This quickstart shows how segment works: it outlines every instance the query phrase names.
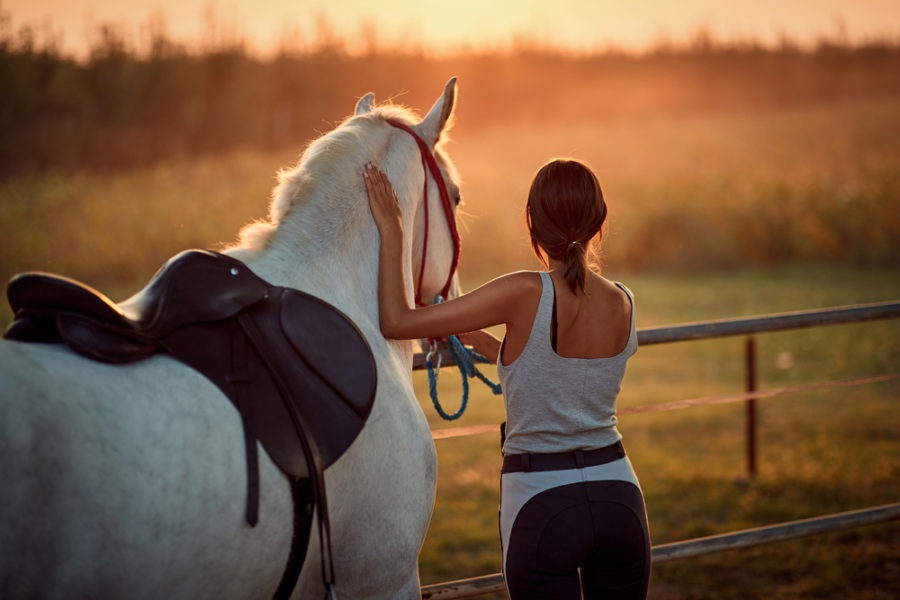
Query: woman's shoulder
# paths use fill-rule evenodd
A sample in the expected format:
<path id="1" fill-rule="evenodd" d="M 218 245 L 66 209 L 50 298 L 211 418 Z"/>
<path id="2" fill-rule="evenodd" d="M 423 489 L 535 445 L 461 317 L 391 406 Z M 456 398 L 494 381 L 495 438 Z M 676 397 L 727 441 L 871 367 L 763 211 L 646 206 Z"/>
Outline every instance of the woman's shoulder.
<path id="1" fill-rule="evenodd" d="M 490 294 L 499 300 L 504 308 L 504 322 L 515 328 L 524 327 L 527 320 L 528 329 L 540 302 L 543 292 L 543 285 L 540 272 L 532 271 L 517 271 L 500 276 L 485 285 L 491 289 Z"/>
<path id="2" fill-rule="evenodd" d="M 617 295 L 626 294 L 630 292 L 625 284 L 621 282 L 608 279 L 599 273 L 589 271 L 590 275 L 589 276 L 597 287 L 597 289 L 610 294 Z"/>
<path id="3" fill-rule="evenodd" d="M 535 271 L 520 270 L 497 277 L 492 283 L 509 287 L 520 292 L 525 292 L 542 289 L 543 285 L 541 278 L 541 272 Z"/>
<path id="4" fill-rule="evenodd" d="M 617 307 L 620 311 L 631 312 L 633 301 L 632 291 L 620 282 L 610 280 L 596 273 L 593 274 L 594 282 L 594 286 L 593 295 L 599 296 L 602 303 L 608 307 Z"/>

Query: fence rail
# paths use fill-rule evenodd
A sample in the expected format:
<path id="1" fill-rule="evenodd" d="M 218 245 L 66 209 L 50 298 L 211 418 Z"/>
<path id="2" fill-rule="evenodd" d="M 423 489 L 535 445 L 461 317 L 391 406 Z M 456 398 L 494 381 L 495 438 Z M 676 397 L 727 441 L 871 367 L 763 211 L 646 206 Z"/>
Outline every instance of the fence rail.
<path id="1" fill-rule="evenodd" d="M 638 332 L 639 344 L 644 345 L 714 338 L 720 337 L 779 331 L 827 325 L 832 325 L 891 318 L 900 316 L 900 302 L 893 301 L 858 305 L 852 305 L 816 310 L 790 312 L 733 319 L 716 320 L 672 326 L 644 329 Z"/>
<path id="2" fill-rule="evenodd" d="M 816 310 L 788 312 L 731 319 L 714 320 L 670 326 L 638 329 L 637 333 L 639 344 L 643 346 L 655 344 L 705 339 L 822 326 L 900 317 L 900 300 L 875 303 L 843 306 Z M 425 368 L 425 353 L 418 353 L 414 356 L 413 365 L 414 370 Z M 442 365 L 454 364 L 453 356 L 445 347 L 440 350 Z"/>
<path id="3" fill-rule="evenodd" d="M 658 563 L 758 545 L 880 523 L 900 519 L 900 502 L 882 506 L 781 523 L 773 525 L 654 546 L 652 550 L 652 563 Z M 425 586 L 421 590 L 423 599 L 446 600 L 472 597 L 505 590 L 501 573 Z"/>
<path id="4" fill-rule="evenodd" d="M 754 476 L 756 468 L 756 399 L 795 392 L 893 380 L 900 376 L 896 373 L 858 379 L 816 383 L 764 391 L 756 389 L 756 345 L 752 334 L 900 317 L 900 301 L 884 302 L 709 321 L 662 327 L 640 329 L 637 333 L 640 346 L 740 335 L 748 335 L 745 353 L 747 374 L 746 391 L 740 394 L 685 400 L 670 403 L 623 409 L 619 413 L 677 409 L 698 405 L 743 401 L 747 403 L 747 432 L 748 476 Z M 900 519 L 900 503 L 886 505 L 807 519 L 655 546 L 652 550 L 652 559 L 656 563 L 828 532 Z M 421 590 L 423 599 L 466 598 L 504 590 L 501 573 L 425 586 Z M 494 431 L 500 427 L 496 424 L 437 430 L 433 432 L 434 440 Z M 440 350 L 442 365 L 455 364 L 452 355 L 444 348 Z M 425 368 L 425 353 L 414 355 L 413 369 Z"/>

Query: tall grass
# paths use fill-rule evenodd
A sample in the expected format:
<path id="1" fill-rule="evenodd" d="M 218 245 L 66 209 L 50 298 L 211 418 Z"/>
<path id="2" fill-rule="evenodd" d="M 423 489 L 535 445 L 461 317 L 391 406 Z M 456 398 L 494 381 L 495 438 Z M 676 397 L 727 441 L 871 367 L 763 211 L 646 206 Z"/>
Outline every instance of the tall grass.
<path id="1" fill-rule="evenodd" d="M 113 25 L 101 25 L 87 61 L 78 62 L 61 54 L 53 43 L 0 27 L 0 206 L 4 223 L 43 222 L 37 231 L 7 228 L 0 258 L 0 277 L 22 267 L 54 268 L 60 256 L 72 255 L 72 274 L 119 281 L 135 270 L 135 282 L 180 247 L 230 240 L 241 223 L 260 215 L 275 168 L 291 162 L 305 143 L 351 112 L 353 100 L 367 91 L 426 110 L 450 75 L 460 76 L 455 153 L 465 180 L 466 209 L 480 218 L 471 221 L 464 258 L 467 270 L 486 276 L 532 263 L 522 239 L 520 209 L 531 174 L 551 155 L 574 155 L 588 160 L 599 173 L 612 211 L 604 246 L 608 263 L 635 269 L 700 269 L 801 261 L 895 264 L 900 260 L 898 197 L 900 174 L 900 47 L 888 41 L 853 47 L 823 40 L 817 48 L 802 50 L 787 42 L 777 49 L 709 40 L 683 47 L 661 47 L 638 56 L 614 52 L 579 57 L 525 44 L 514 53 L 464 53 L 443 58 L 371 46 L 367 52 L 350 57 L 334 37 L 323 34 L 320 46 L 285 50 L 270 60 L 249 54 L 239 36 L 211 36 L 201 51 L 190 51 L 166 37 L 164 27 L 150 27 L 150 39 L 143 49 Z"/>
<path id="2" fill-rule="evenodd" d="M 531 253 L 524 232 L 522 212 L 530 178 L 541 164 L 554 155 L 572 155 L 587 160 L 598 173 L 611 212 L 603 242 L 604 262 L 611 268 L 685 270 L 810 261 L 897 264 L 900 254 L 900 144 L 900 101 L 879 98 L 823 106 L 817 105 L 747 113 L 718 113 L 609 122 L 587 121 L 572 125 L 544 124 L 494 129 L 476 136 L 460 135 L 456 159 L 465 181 L 463 211 L 474 217 L 464 222 L 463 264 L 472 271 L 492 276 L 527 263 Z"/>
<path id="3" fill-rule="evenodd" d="M 461 228 L 463 240 L 462 271 L 473 285 L 510 270 L 536 266 L 524 233 L 522 209 L 532 173 L 551 155 L 574 155 L 588 161 L 599 174 L 611 212 L 603 243 L 605 269 L 691 271 L 802 262 L 897 266 L 900 259 L 900 145 L 900 103 L 878 97 L 822 106 L 792 107 L 770 111 L 584 122 L 577 125 L 554 123 L 458 130 L 448 148 L 463 176 Z M 0 222 L 5 236 L 0 246 L 0 280 L 27 268 L 56 271 L 80 278 L 121 298 L 134 291 L 171 255 L 187 247 L 213 247 L 233 241 L 242 224 L 264 216 L 277 168 L 295 162 L 299 148 L 267 152 L 242 148 L 217 157 L 174 159 L 130 170 L 107 172 L 53 170 L 0 180 Z"/>

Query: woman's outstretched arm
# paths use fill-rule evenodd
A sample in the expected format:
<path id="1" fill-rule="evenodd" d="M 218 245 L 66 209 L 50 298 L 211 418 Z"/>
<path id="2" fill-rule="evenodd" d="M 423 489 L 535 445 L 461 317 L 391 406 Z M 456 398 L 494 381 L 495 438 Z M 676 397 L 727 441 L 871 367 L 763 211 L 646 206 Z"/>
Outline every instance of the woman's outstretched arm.
<path id="1" fill-rule="evenodd" d="M 406 298 L 404 277 L 402 269 L 402 238 L 401 211 L 394 191 L 386 175 L 371 163 L 365 168 L 365 181 L 371 210 L 381 236 L 378 286 L 380 327 L 386 338 L 397 339 L 435 338 L 462 332 L 471 332 L 499 324 L 508 324 L 517 317 L 517 296 L 521 296 L 521 279 L 526 273 L 515 273 L 498 278 L 469 293 L 441 304 L 418 308 L 411 308 Z"/>
<path id="2" fill-rule="evenodd" d="M 465 345 L 471 346 L 481 355 L 495 362 L 499 362 L 499 356 L 502 341 L 488 331 L 482 330 L 477 330 L 471 332 L 461 333 L 457 334 L 461 342 Z"/>

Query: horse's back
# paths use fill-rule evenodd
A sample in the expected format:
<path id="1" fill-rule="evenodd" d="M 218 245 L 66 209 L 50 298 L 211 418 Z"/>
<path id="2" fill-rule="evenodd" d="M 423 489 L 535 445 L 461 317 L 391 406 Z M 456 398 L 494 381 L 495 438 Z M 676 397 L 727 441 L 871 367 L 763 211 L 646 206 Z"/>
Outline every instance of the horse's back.
<path id="1" fill-rule="evenodd" d="M 0 597 L 173 597 L 266 596 L 269 585 L 277 584 L 290 541 L 291 496 L 280 474 L 266 456 L 262 461 L 261 523 L 253 530 L 244 523 L 245 466 L 240 418 L 228 401 L 206 378 L 162 356 L 129 366 L 112 366 L 85 360 L 57 345 L 11 343 L 0 339 L 0 480 L 5 482 L 0 493 Z"/>

